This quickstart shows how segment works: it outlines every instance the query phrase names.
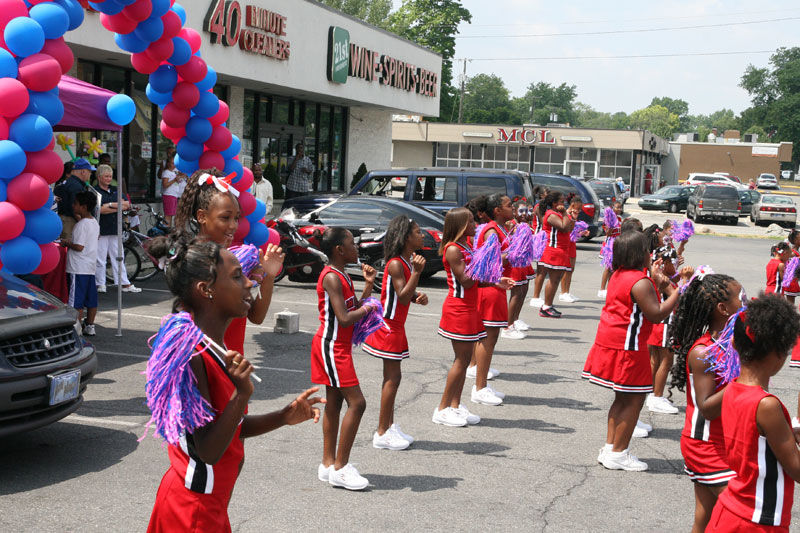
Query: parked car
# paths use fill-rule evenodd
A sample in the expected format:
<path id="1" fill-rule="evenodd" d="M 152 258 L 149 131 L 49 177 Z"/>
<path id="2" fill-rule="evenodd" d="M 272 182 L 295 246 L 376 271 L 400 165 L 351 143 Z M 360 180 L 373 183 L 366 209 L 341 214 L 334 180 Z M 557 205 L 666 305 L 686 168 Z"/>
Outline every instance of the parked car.
<path id="1" fill-rule="evenodd" d="M 32 430 L 55 422 L 76 411 L 83 401 L 83 393 L 96 371 L 97 361 L 94 347 L 83 339 L 74 309 L 66 306 L 54 297 L 16 277 L 0 272 L 0 438 L 16 433 Z"/>
<path id="2" fill-rule="evenodd" d="M 781 173 L 781 179 L 784 180 L 793 180 L 793 171 L 791 170 L 782 170 Z M 794 179 L 796 180 L 797 178 L 795 175 Z"/>
<path id="3" fill-rule="evenodd" d="M 797 211 L 793 200 L 789 197 L 776 194 L 763 194 L 758 201 L 752 207 L 750 213 L 750 220 L 757 225 L 773 222 L 788 228 L 794 228 L 797 221 Z"/>
<path id="4" fill-rule="evenodd" d="M 746 189 L 746 190 L 739 190 L 739 196 L 741 204 L 741 209 L 740 216 L 747 216 L 751 213 L 752 207 L 755 203 L 757 203 L 761 196 L 761 193 L 755 190 Z"/>
<path id="5" fill-rule="evenodd" d="M 745 189 L 747 185 L 743 185 L 737 177 L 728 174 L 716 173 L 711 174 L 707 173 L 690 173 L 688 179 L 685 183 L 687 185 L 698 185 L 702 183 L 709 183 L 714 182 L 727 184 L 735 187 L 738 189 Z"/>
<path id="6" fill-rule="evenodd" d="M 588 224 L 589 235 L 581 240 L 586 243 L 601 232 L 603 203 L 594 191 L 588 184 L 569 176 L 563 175 L 533 173 L 530 177 L 534 186 L 538 185 L 553 190 L 559 190 L 569 197 L 576 195 L 580 197 L 583 203 L 581 211 L 578 215 L 578 219 Z"/>
<path id="7" fill-rule="evenodd" d="M 772 174 L 767 173 L 763 173 L 759 175 L 756 181 L 757 188 L 781 189 L 776 177 Z"/>
<path id="8" fill-rule="evenodd" d="M 371 171 L 364 176 L 346 196 L 353 197 L 377 197 L 392 198 L 428 208 L 443 215 L 452 208 L 464 205 L 475 196 L 499 193 L 512 197 L 519 196 L 531 198 L 532 192 L 528 173 L 512 170 L 437 168 Z M 285 208 L 294 208 L 298 213 L 303 214 L 314 210 L 343 195 L 336 193 L 321 193 L 290 199 L 283 203 Z"/>
<path id="9" fill-rule="evenodd" d="M 591 180 L 589 184 L 603 204 L 604 207 L 610 207 L 613 203 L 617 201 L 620 191 L 613 182 L 603 182 L 596 180 Z"/>
<path id="10" fill-rule="evenodd" d="M 706 183 L 698 186 L 689 198 L 687 208 L 687 217 L 697 222 L 702 222 L 706 219 L 718 219 L 736 226 L 741 210 L 741 206 L 737 189 L 733 186 L 717 183 Z"/>
<path id="11" fill-rule="evenodd" d="M 653 194 L 643 196 L 638 203 L 639 207 L 645 210 L 665 210 L 674 213 L 686 210 L 689 198 L 695 187 L 696 186 L 667 186 L 661 188 Z"/>

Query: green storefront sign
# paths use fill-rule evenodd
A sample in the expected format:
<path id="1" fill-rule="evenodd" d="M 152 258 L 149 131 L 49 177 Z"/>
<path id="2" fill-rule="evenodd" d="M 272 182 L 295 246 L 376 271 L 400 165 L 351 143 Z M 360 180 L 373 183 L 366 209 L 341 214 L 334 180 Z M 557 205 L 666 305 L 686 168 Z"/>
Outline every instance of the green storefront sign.
<path id="1" fill-rule="evenodd" d="M 332 26 L 329 30 L 329 39 L 328 62 L 327 76 L 329 81 L 342 84 L 347 82 L 350 58 L 350 35 L 348 30 L 338 27 Z"/>

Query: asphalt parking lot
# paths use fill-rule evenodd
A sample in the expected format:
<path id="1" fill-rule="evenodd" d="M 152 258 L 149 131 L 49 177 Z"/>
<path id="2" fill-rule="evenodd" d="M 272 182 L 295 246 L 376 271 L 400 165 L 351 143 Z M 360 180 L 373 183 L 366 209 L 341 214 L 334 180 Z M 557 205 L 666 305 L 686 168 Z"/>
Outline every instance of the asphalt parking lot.
<path id="1" fill-rule="evenodd" d="M 691 482 L 683 475 L 679 441 L 686 397 L 675 391 L 680 415 L 641 415 L 656 428 L 649 438 L 635 441 L 631 450 L 651 466 L 641 474 L 606 470 L 595 462 L 598 448 L 603 445 L 610 392 L 582 381 L 579 375 L 596 330 L 601 304 L 597 298 L 599 242 L 579 246 L 578 267 L 572 289 L 581 302 L 559 305 L 565 316 L 559 320 L 539 318 L 527 304 L 521 317 L 535 327 L 523 341 L 499 340 L 493 366 L 502 372 L 493 385 L 508 396 L 501 407 L 466 405 L 484 418 L 478 427 L 450 428 L 431 424 L 431 412 L 438 402 L 452 357 L 449 343 L 435 334 L 447 285 L 441 274 L 422 284 L 431 301 L 427 307 L 413 307 L 407 323 L 412 358 L 403 363 L 404 378 L 398 394 L 396 420 L 418 440 L 406 451 L 373 450 L 370 441 L 377 422 L 382 363 L 355 349 L 355 364 L 368 405 L 351 457 L 371 486 L 360 494 L 332 488 L 315 479 L 322 448 L 321 427 L 307 423 L 246 441 L 246 461 L 229 509 L 234 531 L 479 531 L 689 531 L 694 503 Z M 0 441 L 0 531 L 144 531 L 161 477 L 167 467 L 167 454 L 160 441 L 150 437 L 139 443 L 149 416 L 144 400 L 144 370 L 149 351 L 146 343 L 172 305 L 160 276 L 143 285 L 145 292 L 124 295 L 123 337 L 116 337 L 115 293 L 102 295 L 96 342 L 100 368 L 78 413 L 52 426 Z M 249 412 L 259 413 L 280 408 L 309 385 L 310 340 L 318 324 L 314 285 L 282 282 L 277 286 L 267 324 L 248 327 L 246 353 L 255 363 L 264 383 L 257 384 Z M 717 271 L 734 275 L 752 296 L 762 288 L 770 241 L 697 235 L 690 241 L 686 254 L 687 264 L 711 264 Z M 772 381 L 772 389 L 794 413 L 797 399 L 797 372 L 786 367 Z M 272 333 L 272 313 L 285 309 L 300 313 L 301 332 L 290 336 Z"/>

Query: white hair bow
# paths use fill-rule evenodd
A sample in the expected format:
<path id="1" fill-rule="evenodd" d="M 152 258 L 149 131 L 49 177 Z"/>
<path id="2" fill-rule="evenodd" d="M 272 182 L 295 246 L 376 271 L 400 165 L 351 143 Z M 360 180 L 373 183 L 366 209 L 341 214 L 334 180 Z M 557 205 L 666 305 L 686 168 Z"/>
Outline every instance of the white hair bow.
<path id="1" fill-rule="evenodd" d="M 231 192 L 234 196 L 238 198 L 240 193 L 236 188 L 232 186 L 232 180 L 236 173 L 229 174 L 228 176 L 222 177 L 218 177 L 204 172 L 199 178 L 198 182 L 201 186 L 208 183 L 212 183 L 220 192 Z"/>

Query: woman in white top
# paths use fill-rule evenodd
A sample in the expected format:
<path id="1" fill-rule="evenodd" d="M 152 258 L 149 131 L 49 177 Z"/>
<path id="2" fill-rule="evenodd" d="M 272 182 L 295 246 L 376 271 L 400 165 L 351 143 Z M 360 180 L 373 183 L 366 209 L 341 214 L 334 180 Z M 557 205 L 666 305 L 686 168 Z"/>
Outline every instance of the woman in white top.
<path id="1" fill-rule="evenodd" d="M 177 210 L 177 203 L 180 196 L 185 185 L 185 175 L 177 173 L 172 156 L 166 160 L 164 169 L 161 174 L 162 188 L 162 197 L 165 219 L 170 228 L 173 224 L 173 219 Z"/>

